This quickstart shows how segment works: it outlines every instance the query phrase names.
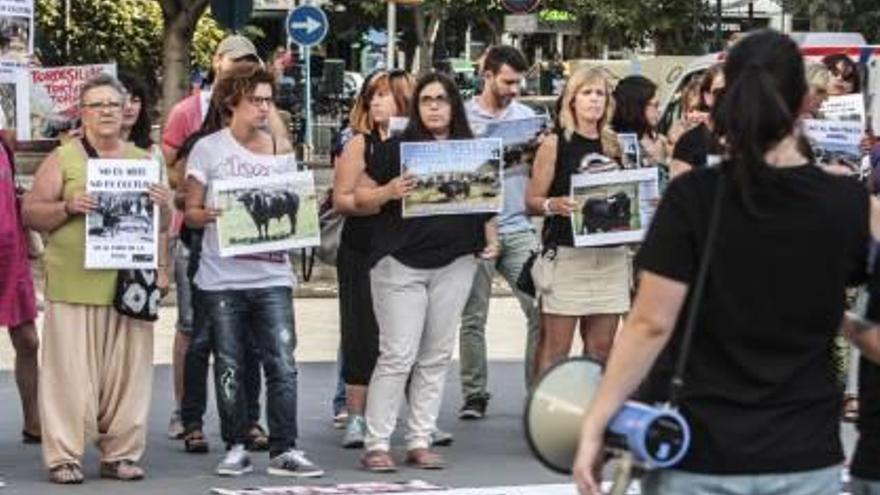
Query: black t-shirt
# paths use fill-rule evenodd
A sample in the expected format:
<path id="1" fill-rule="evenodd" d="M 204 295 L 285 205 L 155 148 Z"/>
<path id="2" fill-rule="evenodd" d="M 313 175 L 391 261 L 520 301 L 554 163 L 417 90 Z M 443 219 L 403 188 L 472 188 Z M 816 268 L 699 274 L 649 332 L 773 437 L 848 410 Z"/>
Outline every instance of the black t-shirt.
<path id="1" fill-rule="evenodd" d="M 558 141 L 554 176 L 547 197 L 569 197 L 571 193 L 571 176 L 580 173 L 582 159 L 590 153 L 603 154 L 601 139 L 592 139 L 575 132 L 568 140 L 563 133 L 557 133 Z M 570 217 L 555 215 L 545 218 L 543 229 L 543 237 L 545 245 L 574 246 L 574 241 Z"/>
<path id="2" fill-rule="evenodd" d="M 859 416 L 857 425 L 859 432 L 859 437 L 851 464 L 850 470 L 852 475 L 863 479 L 874 480 L 880 480 L 880 366 L 862 356 L 859 362 L 858 389 L 859 387 Z M 871 278 L 868 285 L 869 301 L 866 314 L 866 318 L 876 323 L 880 323 L 880 267 L 875 258 L 875 264 Z"/>
<path id="3" fill-rule="evenodd" d="M 371 246 L 372 224 L 374 216 L 350 216 L 345 219 L 340 237 L 340 242 L 347 247 L 362 253 L 369 253 Z M 369 168 L 373 163 L 387 161 L 389 157 L 387 147 L 379 146 L 382 142 L 377 133 L 362 135 L 365 141 L 364 158 L 365 168 Z"/>
<path id="4" fill-rule="evenodd" d="M 844 289 L 863 280 L 869 240 L 869 202 L 866 190 L 854 180 L 830 175 L 812 165 L 781 169 L 767 168 L 764 178 L 750 187 L 758 215 L 747 213 L 739 185 L 726 176 L 719 228 L 685 373 L 680 409 L 692 428 L 691 448 L 679 468 L 693 472 L 719 474 L 773 473 L 820 469 L 842 461 L 839 428 L 841 397 L 830 353 L 844 310 Z M 716 168 L 696 170 L 671 182 L 658 208 L 636 261 L 638 268 L 691 285 L 696 275 L 722 170 Z M 659 357 L 640 391 L 641 398 L 650 402 L 666 400 L 687 312 L 685 303 L 672 338 Z"/>
<path id="5" fill-rule="evenodd" d="M 446 215 L 403 219 L 401 213 L 401 202 L 397 199 L 384 204 L 381 213 L 374 218 L 370 260 L 373 265 L 386 255 L 391 255 L 397 260 L 410 267 L 420 269 L 442 268 L 464 254 L 476 254 L 486 246 L 484 225 L 493 215 Z M 400 175 L 400 140 L 395 138 L 378 145 L 388 148 L 381 152 L 389 160 L 377 160 L 368 166 L 367 174 L 380 185 L 384 185 Z"/>
<path id="6" fill-rule="evenodd" d="M 674 148 L 672 158 L 689 164 L 694 168 L 703 168 L 707 166 L 708 162 L 708 157 L 711 155 L 717 156 L 721 154 L 721 149 L 715 137 L 705 124 L 700 124 L 681 135 Z"/>

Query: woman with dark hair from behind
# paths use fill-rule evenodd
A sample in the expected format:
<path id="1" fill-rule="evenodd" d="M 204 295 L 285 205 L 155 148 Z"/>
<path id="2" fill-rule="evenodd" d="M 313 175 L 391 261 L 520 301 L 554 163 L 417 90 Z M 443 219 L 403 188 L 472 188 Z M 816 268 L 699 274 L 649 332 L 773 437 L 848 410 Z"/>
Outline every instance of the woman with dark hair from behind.
<path id="1" fill-rule="evenodd" d="M 438 141 L 473 138 L 462 100 L 453 80 L 439 72 L 422 76 L 416 86 L 408 126 L 400 138 L 393 138 L 386 145 L 388 158 L 369 163 L 355 190 L 355 206 L 362 211 L 380 210 L 374 221 L 369 261 L 372 297 L 380 334 L 378 359 L 370 381 L 366 409 L 366 452 L 361 461 L 363 468 L 376 472 L 394 471 L 396 467 L 390 452 L 390 440 L 408 387 L 407 464 L 423 469 L 441 469 L 444 465 L 443 459 L 430 450 L 441 402 L 446 372 L 452 356 L 459 319 L 469 294 L 477 265 L 476 255 L 491 259 L 497 256 L 497 229 L 490 215 L 458 215 L 402 218 L 402 199 L 415 189 L 415 177 L 401 174 L 400 142 L 413 141 Z"/>
<path id="2" fill-rule="evenodd" d="M 337 258 L 337 272 L 339 284 L 340 323 L 342 347 L 341 369 L 346 391 L 348 421 L 342 443 L 344 448 L 362 448 L 366 431 L 364 415 L 369 382 L 379 351 L 379 329 L 373 309 L 369 276 L 371 265 L 369 261 L 373 218 L 380 209 L 359 209 L 355 203 L 354 193 L 358 178 L 370 164 L 383 157 L 381 144 L 390 137 L 390 118 L 407 114 L 413 86 L 412 76 L 405 72 L 380 71 L 371 75 L 364 84 L 351 112 L 350 125 L 355 134 L 345 146 L 335 169 L 333 189 L 333 209 L 347 217 L 343 226 Z"/>
<path id="3" fill-rule="evenodd" d="M 615 104 L 614 114 L 611 123 L 612 129 L 617 133 L 634 133 L 638 136 L 642 151 L 642 161 L 645 166 L 666 164 L 666 153 L 667 141 L 665 137 L 656 131 L 660 116 L 659 107 L 660 103 L 656 84 L 643 76 L 633 75 L 619 81 L 613 93 Z"/>
<path id="4" fill-rule="evenodd" d="M 798 145 L 800 111 L 807 97 L 803 60 L 796 42 L 773 30 L 762 30 L 742 39 L 730 51 L 723 70 L 728 87 L 713 118 L 727 143 L 731 156 L 719 167 L 694 171 L 670 182 L 636 260 L 641 272 L 635 304 L 618 337 L 593 403 L 585 417 L 574 472 L 580 494 L 600 494 L 595 464 L 603 458 L 603 436 L 610 419 L 641 383 L 640 399 L 650 403 L 669 401 L 673 369 L 683 345 L 683 308 L 696 295 L 691 292 L 702 257 L 711 255 L 676 404 L 691 427 L 691 444 L 683 460 L 673 469 L 650 471 L 641 483 L 644 494 L 825 495 L 840 493 L 843 456 L 840 439 L 841 392 L 827 353 L 840 329 L 846 286 L 864 281 L 872 215 L 867 191 L 855 180 L 826 173 L 802 154 Z M 711 222 L 716 224 L 714 243 L 707 245 Z"/>
<path id="5" fill-rule="evenodd" d="M 711 117 L 680 136 L 674 148 L 669 166 L 670 176 L 674 178 L 683 173 L 694 169 L 717 165 L 723 152 L 721 145 L 713 132 L 713 123 Z M 712 112 L 718 97 L 723 90 L 725 83 L 723 65 L 718 64 L 709 68 L 703 77 L 700 85 L 701 111 Z"/>

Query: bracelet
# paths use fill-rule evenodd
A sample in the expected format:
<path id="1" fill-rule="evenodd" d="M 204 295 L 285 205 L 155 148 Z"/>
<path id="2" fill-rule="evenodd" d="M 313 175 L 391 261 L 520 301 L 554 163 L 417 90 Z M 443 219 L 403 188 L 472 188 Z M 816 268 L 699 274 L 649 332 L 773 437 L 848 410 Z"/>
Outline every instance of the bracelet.
<path id="1" fill-rule="evenodd" d="M 544 214 L 544 216 L 550 216 L 554 213 L 550 210 L 550 206 L 551 198 L 547 198 L 543 201 L 542 206 L 542 207 Z"/>

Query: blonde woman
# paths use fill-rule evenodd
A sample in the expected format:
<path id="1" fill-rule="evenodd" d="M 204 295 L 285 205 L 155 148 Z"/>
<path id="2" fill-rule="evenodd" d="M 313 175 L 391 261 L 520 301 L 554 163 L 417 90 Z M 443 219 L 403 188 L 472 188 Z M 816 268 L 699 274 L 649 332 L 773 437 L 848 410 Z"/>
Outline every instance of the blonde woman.
<path id="1" fill-rule="evenodd" d="M 571 176 L 591 168 L 589 164 L 591 154 L 600 154 L 617 159 L 621 153 L 615 134 L 608 126 L 614 107 L 610 84 L 603 73 L 594 69 L 584 69 L 575 73 L 568 82 L 562 98 L 557 132 L 546 139 L 538 150 L 527 194 L 527 206 L 530 213 L 544 215 L 543 241 L 546 254 L 537 264 L 535 272 L 543 323 L 543 328 L 537 351 L 536 373 L 540 373 L 567 356 L 570 350 L 575 329 L 579 324 L 587 355 L 604 363 L 608 355 L 620 315 L 629 309 L 629 264 L 625 247 L 575 248 L 570 217 L 577 204 L 570 196 Z M 555 256 L 548 255 L 555 250 Z"/>

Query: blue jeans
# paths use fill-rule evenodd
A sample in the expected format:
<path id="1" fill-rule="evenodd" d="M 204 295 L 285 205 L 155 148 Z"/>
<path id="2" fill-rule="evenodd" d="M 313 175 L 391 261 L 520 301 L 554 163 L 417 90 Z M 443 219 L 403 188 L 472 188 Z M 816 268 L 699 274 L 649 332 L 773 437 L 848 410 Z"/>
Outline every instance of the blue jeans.
<path id="1" fill-rule="evenodd" d="M 296 343 L 291 289 L 286 286 L 259 289 L 214 291 L 201 291 L 202 305 L 207 318 L 215 355 L 215 392 L 221 426 L 221 435 L 226 445 L 245 444 L 248 423 L 247 388 L 245 356 L 248 347 L 257 348 L 262 359 L 267 389 L 267 415 L 269 430 L 270 454 L 275 455 L 295 446 L 297 435 L 297 371 L 293 353 Z"/>
<path id="2" fill-rule="evenodd" d="M 712 475 L 673 470 L 659 470 L 648 473 L 641 482 L 642 494 L 647 495 L 715 495 L 719 494 L 730 495 L 839 495 L 841 491 L 841 466 L 834 466 L 828 468 L 799 472 L 762 474 L 756 475 Z"/>

